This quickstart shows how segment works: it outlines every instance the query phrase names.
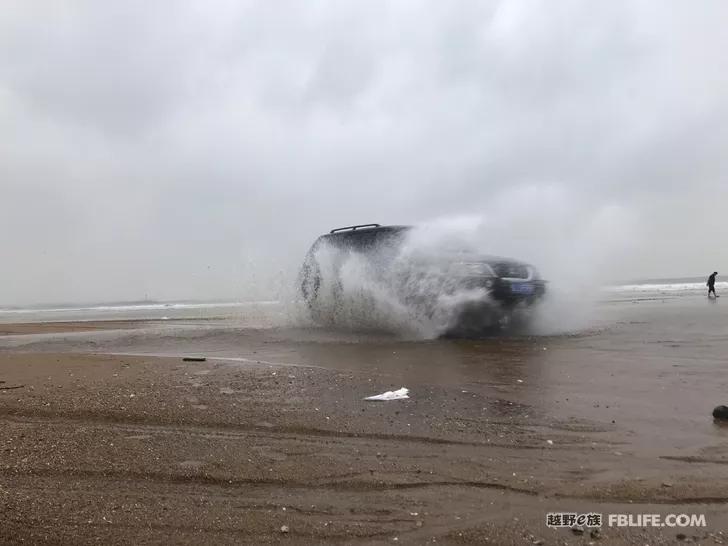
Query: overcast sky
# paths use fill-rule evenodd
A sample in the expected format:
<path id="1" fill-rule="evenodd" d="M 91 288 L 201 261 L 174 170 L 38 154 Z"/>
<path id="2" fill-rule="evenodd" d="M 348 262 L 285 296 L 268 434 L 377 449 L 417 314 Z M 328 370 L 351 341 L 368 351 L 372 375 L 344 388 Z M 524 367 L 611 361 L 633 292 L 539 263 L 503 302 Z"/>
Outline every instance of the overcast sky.
<path id="1" fill-rule="evenodd" d="M 21 0 L 4 2 L 0 15 L 0 237 L 3 251 L 0 304 L 152 298 L 245 298 L 266 295 L 298 264 L 312 239 L 331 228 L 352 223 L 477 222 L 488 248 L 548 265 L 571 260 L 575 268 L 597 263 L 600 277 L 621 279 L 699 274 L 728 268 L 726 153 L 728 149 L 728 4 L 722 0 L 693 2 L 482 1 L 289 1 L 123 2 Z"/>

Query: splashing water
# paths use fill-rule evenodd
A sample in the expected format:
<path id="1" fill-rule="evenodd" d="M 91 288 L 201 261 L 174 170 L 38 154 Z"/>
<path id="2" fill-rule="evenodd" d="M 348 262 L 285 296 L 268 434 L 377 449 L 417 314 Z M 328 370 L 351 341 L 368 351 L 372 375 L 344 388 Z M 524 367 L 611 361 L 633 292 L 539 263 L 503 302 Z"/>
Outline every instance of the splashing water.
<path id="1" fill-rule="evenodd" d="M 506 314 L 499 303 L 491 298 L 487 288 L 464 285 L 455 271 L 455 267 L 467 265 L 468 249 L 451 238 L 437 239 L 425 237 L 416 229 L 407 232 L 407 235 L 364 253 L 325 244 L 319 246 L 309 258 L 316 270 L 313 277 L 298 279 L 302 284 L 304 295 L 315 292 L 315 298 L 309 298 L 307 309 L 314 321 L 320 324 L 356 330 L 386 331 L 420 339 L 434 338 L 461 328 L 465 316 L 469 325 L 478 330 L 496 327 Z"/>
<path id="2" fill-rule="evenodd" d="M 625 278 L 622 257 L 631 255 L 641 233 L 639 219 L 630 208 L 617 203 L 595 204 L 559 185 L 531 185 L 525 184 L 496 193 L 484 213 L 443 217 L 420 225 L 381 256 L 363 256 L 359 253 L 322 247 L 314 252 L 321 265 L 320 299 L 312 310 L 300 301 L 300 280 L 296 283 L 297 317 L 312 315 L 317 323 L 354 329 L 384 330 L 417 338 L 433 338 L 448 332 L 461 309 L 478 304 L 489 304 L 497 311 L 497 305 L 484 289 L 456 285 L 445 267 L 458 261 L 458 255 L 500 255 L 523 259 L 538 266 L 548 281 L 545 298 L 530 310 L 526 329 L 520 328 L 519 333 L 546 335 L 580 332 L 599 321 L 600 287 L 616 278 Z M 433 256 L 450 256 L 435 266 L 420 269 L 416 265 Z"/>

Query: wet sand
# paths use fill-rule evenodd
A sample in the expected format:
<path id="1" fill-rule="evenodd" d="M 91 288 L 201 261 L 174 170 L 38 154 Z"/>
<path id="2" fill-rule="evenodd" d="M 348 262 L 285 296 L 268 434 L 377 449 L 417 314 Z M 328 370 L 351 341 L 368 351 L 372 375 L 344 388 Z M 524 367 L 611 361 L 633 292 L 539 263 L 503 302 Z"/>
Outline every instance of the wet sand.
<path id="1" fill-rule="evenodd" d="M 0 343 L 0 514 L 0 542 L 39 544 L 131 543 L 238 544 L 242 543 L 573 544 L 671 544 L 683 538 L 706 544 L 722 543 L 728 524 L 728 429 L 713 423 L 709 411 L 726 401 L 725 356 L 728 340 L 717 306 L 706 310 L 695 302 L 637 305 L 608 327 L 576 336 L 406 342 L 390 337 L 294 328 L 241 328 L 234 325 L 129 323 L 57 328 L 24 326 L 9 332 Z M 546 512 L 706 514 L 707 528 L 602 528 L 598 537 L 545 527 Z M 411 388 L 411 399 L 379 403 L 363 401 L 363 397 L 402 387 Z M 207 362 L 182 362 L 183 355 L 206 355 Z"/>
<path id="2" fill-rule="evenodd" d="M 52 333 L 72 333 L 98 331 L 105 331 L 117 329 L 137 329 L 145 324 L 150 325 L 155 323 L 155 321 L 137 321 L 112 320 L 108 321 L 94 321 L 72 322 L 61 321 L 55 322 L 0 323 L 0 336 L 21 335 L 30 335 Z"/>

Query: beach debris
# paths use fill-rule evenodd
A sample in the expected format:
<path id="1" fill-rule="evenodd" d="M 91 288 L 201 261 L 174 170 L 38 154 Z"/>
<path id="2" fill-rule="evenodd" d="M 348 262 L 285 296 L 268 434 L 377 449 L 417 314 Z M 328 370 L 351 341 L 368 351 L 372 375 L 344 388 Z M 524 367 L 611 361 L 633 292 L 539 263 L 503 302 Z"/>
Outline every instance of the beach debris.
<path id="1" fill-rule="evenodd" d="M 715 419 L 728 420 L 728 406 L 721 405 L 716 407 L 715 407 L 712 413 L 713 418 Z"/>
<path id="2" fill-rule="evenodd" d="M 395 391 L 388 391 L 378 395 L 370 396 L 363 399 L 369 401 L 386 401 L 404 399 L 408 399 L 409 389 L 403 387 Z"/>
<path id="3" fill-rule="evenodd" d="M 280 532 L 283 533 L 285 533 L 284 534 L 289 532 L 289 527 L 287 525 L 283 525 L 282 527 L 281 525 Z"/>
<path id="4" fill-rule="evenodd" d="M 185 362 L 206 362 L 207 359 L 204 357 L 184 357 L 183 360 Z"/>
<path id="5" fill-rule="evenodd" d="M 553 445 L 554 444 L 553 440 L 549 440 L 551 439 L 547 440 L 547 444 L 549 445 Z"/>
<path id="6" fill-rule="evenodd" d="M 576 535 L 582 535 L 584 532 L 584 527 L 580 525 L 574 525 L 571 529 L 572 533 Z"/>
<path id="7" fill-rule="evenodd" d="M 0 387 L 0 390 L 9 390 L 23 388 L 26 386 L 24 385 L 17 385 L 13 386 L 4 386 Z"/>

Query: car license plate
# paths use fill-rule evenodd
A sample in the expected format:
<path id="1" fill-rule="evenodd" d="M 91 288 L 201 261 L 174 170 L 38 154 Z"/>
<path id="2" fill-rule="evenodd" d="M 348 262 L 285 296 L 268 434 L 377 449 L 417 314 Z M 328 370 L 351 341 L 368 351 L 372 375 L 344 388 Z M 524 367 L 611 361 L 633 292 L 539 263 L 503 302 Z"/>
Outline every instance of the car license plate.
<path id="1" fill-rule="evenodd" d="M 512 293 L 522 295 L 530 295 L 534 293 L 534 288 L 532 284 L 524 283 L 517 283 L 511 285 L 511 289 Z"/>

